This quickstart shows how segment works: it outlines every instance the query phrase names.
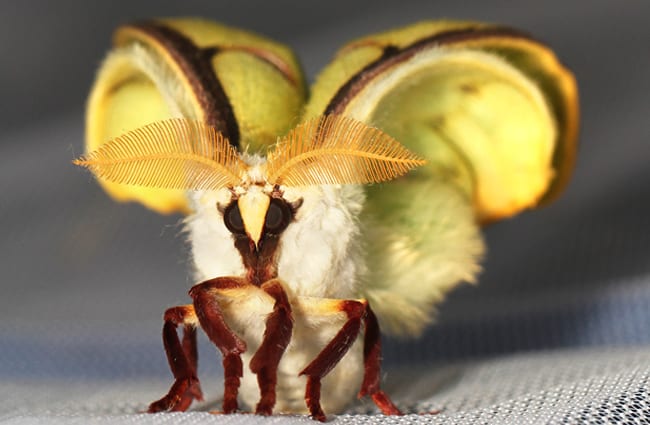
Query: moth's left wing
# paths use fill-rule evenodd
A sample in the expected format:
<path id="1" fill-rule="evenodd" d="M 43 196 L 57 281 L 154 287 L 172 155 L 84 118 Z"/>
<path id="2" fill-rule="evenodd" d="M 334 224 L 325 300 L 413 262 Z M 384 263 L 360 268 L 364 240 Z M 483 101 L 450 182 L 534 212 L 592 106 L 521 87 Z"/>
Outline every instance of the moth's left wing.
<path id="1" fill-rule="evenodd" d="M 304 118 L 325 114 L 346 115 L 382 129 L 408 148 L 428 161 L 427 165 L 395 181 L 369 188 L 364 218 L 369 271 L 361 296 L 369 299 L 386 330 L 417 335 L 431 318 L 434 304 L 461 281 L 473 281 L 478 271 L 483 246 L 477 222 L 485 223 L 508 217 L 553 199 L 568 182 L 575 158 L 578 112 L 576 84 L 571 73 L 562 66 L 548 47 L 517 30 L 474 22 L 439 21 L 421 23 L 400 29 L 359 39 L 344 46 L 316 80 Z"/>
<path id="2" fill-rule="evenodd" d="M 99 70 L 88 101 L 86 120 L 86 148 L 88 152 L 97 150 L 106 142 L 137 128 L 171 118 L 186 118 L 197 120 L 214 128 L 238 150 L 261 151 L 292 127 L 303 106 L 305 95 L 305 85 L 301 69 L 292 51 L 283 45 L 253 33 L 197 18 L 147 20 L 122 26 L 114 33 L 114 45 Z M 189 213 L 189 207 L 184 191 L 123 185 L 100 180 L 104 189 L 117 200 L 126 201 L 134 200 L 158 212 L 167 213 L 178 211 Z"/>

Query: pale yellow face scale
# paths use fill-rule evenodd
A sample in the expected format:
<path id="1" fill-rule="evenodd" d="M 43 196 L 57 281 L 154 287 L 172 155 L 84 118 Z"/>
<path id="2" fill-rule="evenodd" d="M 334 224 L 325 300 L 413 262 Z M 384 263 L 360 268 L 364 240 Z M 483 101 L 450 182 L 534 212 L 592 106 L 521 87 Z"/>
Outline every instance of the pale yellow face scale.
<path id="1" fill-rule="evenodd" d="M 259 186 L 251 186 L 246 192 L 239 197 L 237 201 L 246 233 L 255 244 L 257 248 L 264 226 L 266 214 L 270 204 L 270 196 L 264 192 L 263 188 Z"/>

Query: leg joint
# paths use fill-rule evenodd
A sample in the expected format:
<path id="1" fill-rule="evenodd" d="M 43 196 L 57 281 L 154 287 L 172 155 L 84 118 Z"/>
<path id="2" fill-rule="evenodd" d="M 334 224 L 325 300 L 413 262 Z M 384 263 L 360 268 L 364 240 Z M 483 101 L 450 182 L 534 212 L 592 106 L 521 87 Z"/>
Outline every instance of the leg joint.
<path id="1" fill-rule="evenodd" d="M 167 309 L 164 314 L 163 319 L 166 322 L 170 322 L 177 326 L 181 325 L 192 326 L 194 327 L 198 325 L 198 319 L 196 315 L 194 307 L 191 305 L 187 305 L 183 306 L 178 306 Z"/>
<path id="2" fill-rule="evenodd" d="M 341 308 L 347 315 L 349 319 L 360 319 L 365 318 L 367 310 L 368 304 L 366 300 L 343 300 L 341 304 Z"/>
<path id="3" fill-rule="evenodd" d="M 189 291 L 190 297 L 194 299 L 212 290 L 219 290 L 239 288 L 249 285 L 249 284 L 245 279 L 237 277 L 220 277 L 204 281 L 193 286 Z"/>

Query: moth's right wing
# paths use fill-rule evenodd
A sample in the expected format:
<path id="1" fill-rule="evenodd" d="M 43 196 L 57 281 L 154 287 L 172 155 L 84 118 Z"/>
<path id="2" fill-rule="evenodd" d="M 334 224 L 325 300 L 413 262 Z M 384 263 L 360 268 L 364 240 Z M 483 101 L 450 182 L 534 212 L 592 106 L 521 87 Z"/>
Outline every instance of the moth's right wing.
<path id="1" fill-rule="evenodd" d="M 330 113 L 346 115 L 381 129 L 429 163 L 413 172 L 389 183 L 370 187 L 363 222 L 369 271 L 360 295 L 370 301 L 385 329 L 397 333 L 418 334 L 432 317 L 433 306 L 452 288 L 462 281 L 474 281 L 484 249 L 477 223 L 492 222 L 545 203 L 555 198 L 567 184 L 574 164 L 578 123 L 577 89 L 572 74 L 563 67 L 548 47 L 517 30 L 477 22 L 435 21 L 420 23 L 396 30 L 361 38 L 344 46 L 315 81 L 304 118 Z"/>

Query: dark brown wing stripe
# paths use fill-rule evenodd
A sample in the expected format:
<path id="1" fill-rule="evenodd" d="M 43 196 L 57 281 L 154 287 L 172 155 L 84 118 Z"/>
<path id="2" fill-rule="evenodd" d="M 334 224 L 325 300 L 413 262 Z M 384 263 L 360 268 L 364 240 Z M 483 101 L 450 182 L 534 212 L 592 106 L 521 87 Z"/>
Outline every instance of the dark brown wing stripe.
<path id="1" fill-rule="evenodd" d="M 218 130 L 226 137 L 234 147 L 238 148 L 240 136 L 238 125 L 232 106 L 211 64 L 211 58 L 218 51 L 213 48 L 201 49 L 188 38 L 178 31 L 156 22 L 147 21 L 130 25 L 144 32 L 156 40 L 167 49 L 173 59 L 178 65 L 187 78 L 194 93 L 205 114 L 205 122 Z"/>
<path id="2" fill-rule="evenodd" d="M 405 61 L 426 48 L 436 45 L 446 45 L 484 38 L 497 37 L 508 37 L 532 40 L 530 36 L 522 32 L 505 27 L 481 28 L 470 27 L 463 29 L 444 32 L 421 39 L 401 49 L 390 45 L 384 47 L 381 57 L 365 66 L 361 71 L 351 77 L 335 94 L 326 108 L 324 114 L 342 114 L 350 101 L 374 78 L 385 70 L 401 62 Z"/>

